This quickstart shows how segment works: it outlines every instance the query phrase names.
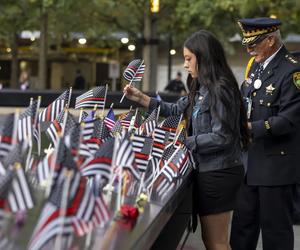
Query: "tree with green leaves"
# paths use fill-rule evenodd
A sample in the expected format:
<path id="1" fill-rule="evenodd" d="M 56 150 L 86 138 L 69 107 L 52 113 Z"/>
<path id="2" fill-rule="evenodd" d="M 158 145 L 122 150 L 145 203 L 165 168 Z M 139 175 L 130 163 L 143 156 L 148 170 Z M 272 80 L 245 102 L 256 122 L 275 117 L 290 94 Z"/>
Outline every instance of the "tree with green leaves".
<path id="1" fill-rule="evenodd" d="M 174 46 L 180 46 L 189 35 L 199 29 L 207 29 L 213 32 L 223 43 L 227 51 L 232 48 L 228 38 L 239 32 L 236 22 L 239 18 L 276 15 L 283 23 L 282 30 L 284 34 L 291 32 L 300 33 L 300 2 L 292 0 L 206 0 L 199 1 L 189 0 L 160 0 L 160 12 L 156 14 L 150 13 L 149 0 L 95 0 L 91 1 L 77 0 L 6 0 L 5 3 L 0 3 L 0 37 L 12 50 L 12 70 L 11 85 L 15 87 L 17 83 L 18 68 L 17 41 L 18 36 L 22 30 L 40 30 L 40 37 L 38 45 L 39 51 L 39 88 L 45 88 L 47 76 L 47 61 L 49 44 L 55 46 L 57 54 L 61 52 L 60 48 L 63 43 L 72 44 L 73 33 L 79 33 L 89 40 L 88 46 L 120 48 L 120 43 L 112 36 L 117 32 L 127 32 L 130 40 L 136 43 L 138 56 L 142 58 L 140 51 L 144 50 L 143 57 L 150 68 L 154 69 L 153 61 L 155 56 L 155 50 L 158 45 L 154 42 L 159 40 L 159 45 L 165 44 L 172 40 Z M 149 81 L 153 82 L 156 77 L 155 69 Z"/>
<path id="2" fill-rule="evenodd" d="M 30 25 L 30 10 L 28 2 L 26 0 L 20 1 L 8 0 L 1 3 L 0 6 L 0 37 L 4 42 L 11 50 L 11 68 L 12 70 L 10 82 L 12 87 L 16 88 L 18 85 L 18 46 L 17 42 L 19 33 L 23 30 L 27 29 Z"/>

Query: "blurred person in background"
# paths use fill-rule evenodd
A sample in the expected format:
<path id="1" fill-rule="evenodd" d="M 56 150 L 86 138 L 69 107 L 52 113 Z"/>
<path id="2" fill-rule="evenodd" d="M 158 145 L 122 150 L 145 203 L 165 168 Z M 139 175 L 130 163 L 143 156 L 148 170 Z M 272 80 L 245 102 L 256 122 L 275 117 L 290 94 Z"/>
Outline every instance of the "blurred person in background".
<path id="1" fill-rule="evenodd" d="M 80 89 L 85 89 L 85 79 L 81 73 L 81 71 L 82 70 L 78 69 L 76 71 L 76 76 L 74 80 L 73 89 L 82 90 Z"/>
<path id="2" fill-rule="evenodd" d="M 26 90 L 30 88 L 29 74 L 28 71 L 22 71 L 19 78 L 19 85 L 21 90 Z"/>
<path id="3" fill-rule="evenodd" d="M 170 81 L 168 85 L 165 87 L 165 91 L 166 91 L 177 94 L 181 95 L 185 95 L 187 93 L 186 90 L 186 89 L 182 81 L 182 76 L 181 72 L 177 72 L 176 78 Z"/>

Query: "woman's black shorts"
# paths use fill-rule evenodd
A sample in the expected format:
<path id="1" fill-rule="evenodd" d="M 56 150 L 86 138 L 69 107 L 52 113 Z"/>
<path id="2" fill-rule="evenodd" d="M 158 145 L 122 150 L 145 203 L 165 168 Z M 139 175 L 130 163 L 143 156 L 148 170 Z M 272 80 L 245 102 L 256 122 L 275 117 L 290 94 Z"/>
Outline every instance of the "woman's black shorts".
<path id="1" fill-rule="evenodd" d="M 243 180 L 244 176 L 244 169 L 242 165 L 230 168 L 206 172 L 202 172 L 194 171 L 195 175 L 195 182 L 193 198 L 194 200 L 194 211 L 201 216 L 229 211 L 234 209 L 237 192 Z"/>

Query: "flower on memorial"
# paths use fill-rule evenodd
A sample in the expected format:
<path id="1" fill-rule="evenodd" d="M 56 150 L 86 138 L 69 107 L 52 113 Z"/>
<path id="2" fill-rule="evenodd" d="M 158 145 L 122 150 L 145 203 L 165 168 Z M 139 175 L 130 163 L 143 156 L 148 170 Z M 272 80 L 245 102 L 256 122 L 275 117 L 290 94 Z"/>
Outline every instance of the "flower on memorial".
<path id="1" fill-rule="evenodd" d="M 126 204 L 125 204 L 121 206 L 120 210 L 120 214 L 121 214 L 123 218 L 127 219 L 131 219 L 134 220 L 138 217 L 139 213 L 138 209 L 136 207 Z"/>

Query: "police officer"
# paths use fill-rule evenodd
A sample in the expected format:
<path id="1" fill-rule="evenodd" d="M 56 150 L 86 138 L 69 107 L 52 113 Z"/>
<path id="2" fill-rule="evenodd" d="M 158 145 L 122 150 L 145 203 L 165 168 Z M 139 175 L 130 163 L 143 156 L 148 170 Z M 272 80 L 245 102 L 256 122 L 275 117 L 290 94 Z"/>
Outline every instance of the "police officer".
<path id="1" fill-rule="evenodd" d="M 237 205 L 233 215 L 231 237 L 231 246 L 233 250 L 252 250 L 256 249 L 259 234 L 261 229 L 264 250 L 292 250 L 294 246 L 294 238 L 292 222 L 293 196 L 292 192 L 293 186 L 298 177 L 299 163 L 297 159 L 299 152 L 299 141 L 296 135 L 300 122 L 300 65 L 297 61 L 287 50 L 282 42 L 279 29 L 281 23 L 278 19 L 263 17 L 264 18 L 242 19 L 238 21 L 243 35 L 242 44 L 246 46 L 247 52 L 252 56 L 246 72 L 246 78 L 241 88 L 247 110 L 248 125 L 251 135 L 252 141 L 246 158 L 247 172 L 237 200 Z"/>

